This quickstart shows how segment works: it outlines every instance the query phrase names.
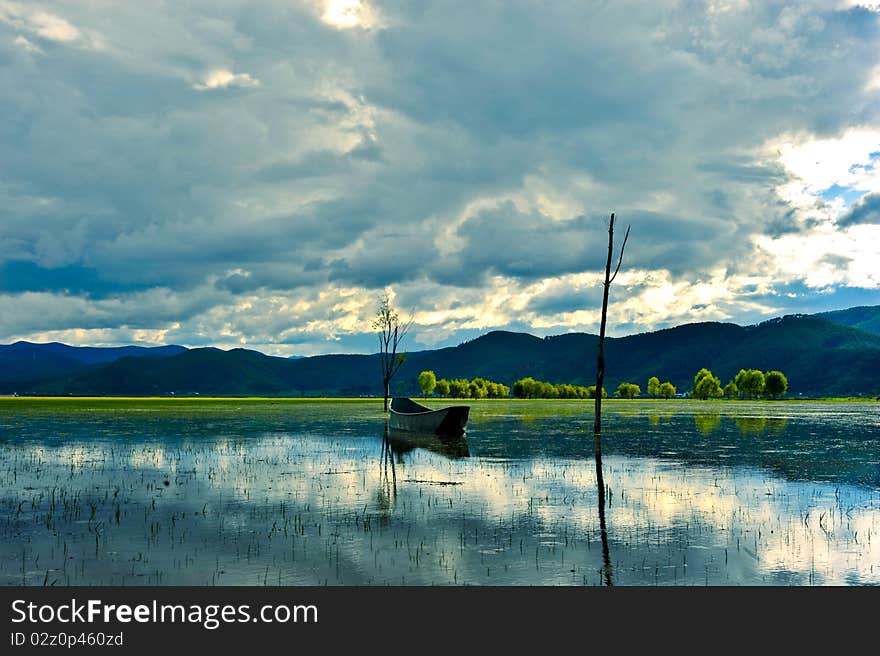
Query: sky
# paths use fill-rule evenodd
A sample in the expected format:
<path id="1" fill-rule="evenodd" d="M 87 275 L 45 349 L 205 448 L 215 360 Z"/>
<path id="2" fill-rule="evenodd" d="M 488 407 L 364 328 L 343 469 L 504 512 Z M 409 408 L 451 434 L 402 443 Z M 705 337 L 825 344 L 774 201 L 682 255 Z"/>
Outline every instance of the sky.
<path id="1" fill-rule="evenodd" d="M 405 345 L 412 350 L 453 345 L 497 328 L 545 335 L 598 330 L 608 217 L 614 211 L 619 232 L 632 227 L 624 261 L 611 295 L 609 335 L 625 335 L 697 321 L 752 323 L 783 314 L 880 304 L 880 3 L 843 0 L 605 2 L 310 0 L 180 0 L 157 2 L 0 0 L 0 344 L 22 339 L 83 345 L 160 344 L 253 348 L 276 356 L 376 351 L 370 320 L 382 292 L 414 323 Z"/>

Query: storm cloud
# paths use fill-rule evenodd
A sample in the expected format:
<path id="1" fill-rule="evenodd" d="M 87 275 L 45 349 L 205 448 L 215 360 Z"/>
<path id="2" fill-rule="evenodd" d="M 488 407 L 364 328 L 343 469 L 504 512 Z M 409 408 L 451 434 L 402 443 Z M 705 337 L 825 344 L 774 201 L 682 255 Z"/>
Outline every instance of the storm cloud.
<path id="1" fill-rule="evenodd" d="M 182 1 L 157 9 L 142 3 L 0 2 L 0 308 L 0 340 L 57 338 L 76 343 L 167 342 L 244 346 L 281 354 L 371 349 L 368 320 L 379 292 L 388 287 L 401 309 L 414 315 L 413 346 L 456 343 L 488 328 L 526 329 L 539 333 L 596 329 L 592 290 L 604 260 L 605 229 L 611 210 L 632 230 L 625 266 L 630 286 L 620 286 L 611 331 L 644 330 L 699 318 L 746 320 L 787 310 L 786 286 L 877 290 L 877 279 L 863 272 L 880 242 L 877 208 L 880 181 L 874 169 L 880 138 L 857 151 L 846 134 L 880 134 L 879 12 L 846 1 L 537 3 L 517 0 L 454 4 L 367 0 Z M 840 201 L 821 196 L 832 184 L 848 191 Z M 813 144 L 828 144 L 819 167 Z M 836 261 L 833 277 L 816 275 Z"/>

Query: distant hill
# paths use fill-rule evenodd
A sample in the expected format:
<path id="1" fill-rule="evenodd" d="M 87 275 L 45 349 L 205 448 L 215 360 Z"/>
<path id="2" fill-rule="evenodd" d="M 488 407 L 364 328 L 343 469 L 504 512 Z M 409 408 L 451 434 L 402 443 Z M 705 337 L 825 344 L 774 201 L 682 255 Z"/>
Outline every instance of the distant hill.
<path id="1" fill-rule="evenodd" d="M 880 306 L 860 306 L 842 310 L 821 313 L 813 315 L 833 322 L 842 325 L 848 326 L 876 334 L 880 334 Z"/>
<path id="2" fill-rule="evenodd" d="M 36 380 L 72 374 L 85 369 L 92 365 L 104 364 L 126 357 L 143 357 L 159 358 L 175 355 L 188 349 L 177 345 L 154 347 L 124 346 L 120 347 L 75 347 L 56 342 L 39 344 L 25 341 L 20 341 L 9 345 L 0 345 L 0 382 L 6 382 Z"/>
<path id="3" fill-rule="evenodd" d="M 607 340 L 607 388 L 612 391 L 622 381 L 637 382 L 644 390 L 649 376 L 672 381 L 682 392 L 689 389 L 695 372 L 704 365 L 726 382 L 741 368 L 780 369 L 788 375 L 791 395 L 830 396 L 880 393 L 880 336 L 813 316 L 795 315 L 745 327 L 715 322 L 689 324 L 669 329 Z M 220 395 L 381 395 L 378 357 L 374 355 L 330 355 L 292 359 L 272 357 L 250 350 L 193 349 L 159 357 L 126 357 L 29 382 L 0 379 L 0 392 L 118 395 L 183 394 Z M 494 331 L 458 346 L 410 353 L 394 382 L 396 393 L 417 394 L 417 373 L 430 368 L 440 377 L 484 377 L 509 384 L 525 375 L 548 381 L 587 384 L 594 382 L 596 335 L 577 333 L 541 338 L 521 333 Z"/>

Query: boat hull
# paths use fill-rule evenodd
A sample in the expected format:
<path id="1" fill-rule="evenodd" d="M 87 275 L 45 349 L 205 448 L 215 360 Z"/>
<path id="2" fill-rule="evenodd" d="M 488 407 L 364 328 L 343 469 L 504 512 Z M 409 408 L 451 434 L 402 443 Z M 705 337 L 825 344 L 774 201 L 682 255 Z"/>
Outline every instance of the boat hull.
<path id="1" fill-rule="evenodd" d="M 389 423 L 392 428 L 397 430 L 442 435 L 460 435 L 464 433 L 469 414 L 470 406 L 454 406 L 433 410 L 406 398 L 394 398 L 391 403 Z"/>

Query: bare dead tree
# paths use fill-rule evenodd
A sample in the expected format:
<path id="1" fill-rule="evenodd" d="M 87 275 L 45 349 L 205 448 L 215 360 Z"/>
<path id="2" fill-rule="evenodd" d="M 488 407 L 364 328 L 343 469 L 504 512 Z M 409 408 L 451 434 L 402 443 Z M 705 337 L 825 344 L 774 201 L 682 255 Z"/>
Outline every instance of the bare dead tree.
<path id="1" fill-rule="evenodd" d="M 601 433 L 601 411 L 602 393 L 605 370 L 604 346 L 610 285 L 616 277 L 620 269 L 630 230 L 628 226 L 621 247 L 617 265 L 612 275 L 611 268 L 613 256 L 615 214 L 611 213 L 608 233 L 609 235 L 607 259 L 606 263 L 599 339 L 598 342 L 597 375 L 595 395 L 595 405 L 594 436 L 599 440 Z"/>
<path id="2" fill-rule="evenodd" d="M 607 319 L 607 311 L 610 286 L 619 272 L 630 230 L 628 226 L 619 253 L 618 261 L 613 274 L 610 272 L 613 258 L 615 213 L 610 215 L 608 250 L 606 264 L 601 318 L 597 360 L 597 377 L 595 395 L 594 443 L 600 527 L 603 555 L 603 565 L 605 585 L 609 586 L 613 585 L 611 558 L 610 560 L 605 511 L 605 485 L 602 466 L 601 422 L 601 407 L 605 368 L 604 349 L 604 343 Z"/>
<path id="3" fill-rule="evenodd" d="M 371 326 L 378 332 L 380 348 L 380 363 L 384 393 L 384 411 L 388 413 L 391 380 L 406 360 L 406 353 L 397 353 L 401 343 L 412 324 L 412 319 L 402 323 L 397 312 L 392 306 L 388 294 L 384 293 L 379 297 L 377 311 Z"/>

